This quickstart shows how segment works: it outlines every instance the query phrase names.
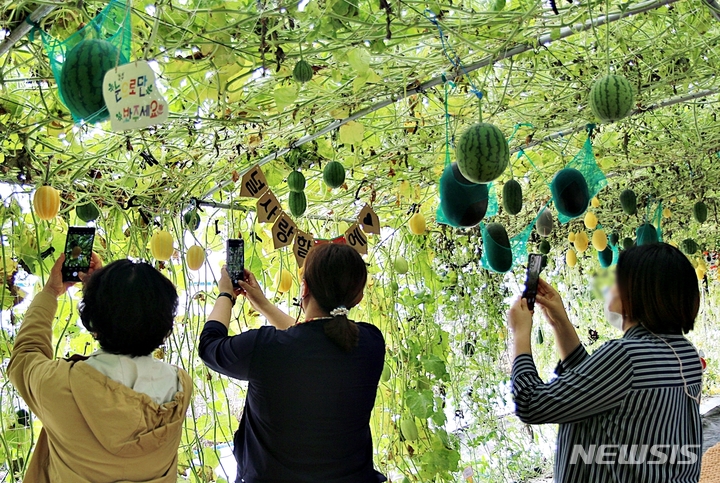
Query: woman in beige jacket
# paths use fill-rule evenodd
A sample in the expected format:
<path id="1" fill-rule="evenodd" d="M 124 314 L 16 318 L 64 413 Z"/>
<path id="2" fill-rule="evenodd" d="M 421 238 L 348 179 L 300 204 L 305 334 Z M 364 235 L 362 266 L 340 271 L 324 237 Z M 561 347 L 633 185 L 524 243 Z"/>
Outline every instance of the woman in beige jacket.
<path id="1" fill-rule="evenodd" d="M 45 287 L 32 301 L 17 335 L 8 370 L 10 379 L 30 409 L 41 421 L 43 426 L 24 480 L 28 483 L 177 483 L 177 457 L 182 427 L 192 390 L 192 381 L 185 371 L 149 356 L 171 332 L 178 301 L 176 290 L 170 281 L 148 264 L 121 260 L 102 268 L 100 260 L 94 253 L 90 270 L 80 278 L 85 282 L 83 299 L 79 306 L 82 323 L 98 339 L 101 349 L 88 357 L 76 356 L 69 359 L 53 359 L 52 324 L 57 307 L 57 299 L 71 284 L 62 283 L 61 269 L 64 254 L 55 263 Z"/>

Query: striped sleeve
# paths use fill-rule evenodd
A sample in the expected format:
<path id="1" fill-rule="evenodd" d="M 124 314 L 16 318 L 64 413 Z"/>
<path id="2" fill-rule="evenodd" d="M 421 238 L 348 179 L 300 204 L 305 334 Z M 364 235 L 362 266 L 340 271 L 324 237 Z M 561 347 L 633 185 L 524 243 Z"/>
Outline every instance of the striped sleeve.
<path id="1" fill-rule="evenodd" d="M 539 376 L 532 357 L 528 354 L 521 354 L 514 361 L 512 373 L 512 390 L 516 407 L 515 412 L 523 422 L 532 424 L 576 422 L 617 407 L 632 388 L 633 372 L 631 362 L 621 341 L 609 341 L 573 368 L 548 383 L 544 383 Z"/>
<path id="2" fill-rule="evenodd" d="M 577 348 L 572 352 L 563 360 L 559 361 L 554 372 L 559 376 L 566 371 L 574 368 L 590 356 L 583 345 L 579 344 Z"/>

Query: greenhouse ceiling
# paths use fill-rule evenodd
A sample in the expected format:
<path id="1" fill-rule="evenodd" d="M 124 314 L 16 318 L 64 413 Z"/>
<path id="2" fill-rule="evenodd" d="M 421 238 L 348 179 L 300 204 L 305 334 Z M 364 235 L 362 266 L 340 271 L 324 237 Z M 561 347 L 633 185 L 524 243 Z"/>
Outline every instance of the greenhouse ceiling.
<path id="1" fill-rule="evenodd" d="M 608 176 L 612 191 L 632 186 L 639 194 L 678 202 L 676 210 L 688 218 L 694 198 L 716 199 L 720 176 L 720 131 L 717 118 L 720 107 L 720 14 L 715 1 L 579 2 L 504 0 L 446 2 L 322 0 L 296 2 L 195 0 L 132 1 L 132 60 L 151 59 L 170 107 L 170 119 L 160 126 L 125 132 L 111 132 L 109 123 L 76 126 L 61 100 L 38 32 L 20 38 L 0 60 L 0 178 L 28 191 L 46 181 L 61 190 L 64 210 L 89 197 L 101 206 L 141 206 L 145 214 L 162 221 L 198 201 L 252 207 L 254 203 L 238 198 L 237 178 L 259 161 L 279 198 L 287 192 L 283 179 L 298 164 L 308 177 L 308 215 L 315 217 L 354 217 L 364 203 L 372 203 L 384 224 L 399 227 L 418 206 L 431 218 L 437 205 L 437 184 L 448 152 L 453 161 L 455 139 L 480 118 L 501 128 L 510 141 L 512 166 L 498 181 L 502 183 L 512 176 L 526 179 L 526 204 L 536 210 L 551 198 L 546 182 L 582 148 L 588 124 L 597 123 L 592 140 L 598 162 Z M 34 2 L 0 1 L 0 38 L 31 27 L 26 17 L 41 7 L 56 7 L 34 25 L 56 39 L 65 39 L 99 14 L 106 1 Z M 598 124 L 587 103 L 592 81 L 608 73 L 623 74 L 636 89 L 636 106 L 630 117 L 612 124 Z M 341 161 L 348 170 L 344 188 L 329 191 L 319 181 L 323 165 L 332 160 Z M 301 58 L 313 65 L 313 80 L 300 84 L 293 79 L 293 68 Z M 604 210 L 618 210 L 617 197 L 606 187 Z M 523 227 L 533 217 L 506 219 L 509 226 Z"/>

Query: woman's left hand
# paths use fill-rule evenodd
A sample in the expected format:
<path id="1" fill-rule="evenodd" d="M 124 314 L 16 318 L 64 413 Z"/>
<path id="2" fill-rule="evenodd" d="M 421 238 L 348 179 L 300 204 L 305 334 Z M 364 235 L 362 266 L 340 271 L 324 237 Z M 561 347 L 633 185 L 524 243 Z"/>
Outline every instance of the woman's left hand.
<path id="1" fill-rule="evenodd" d="M 530 334 L 532 330 L 532 322 L 533 312 L 529 310 L 526 298 L 519 298 L 511 307 L 508 313 L 508 325 L 511 331 L 515 334 Z"/>
<path id="2" fill-rule="evenodd" d="M 65 254 L 61 254 L 56 261 L 51 270 L 43 291 L 57 298 L 66 292 L 69 287 L 75 285 L 75 282 L 63 282 L 62 277 L 62 267 L 65 260 Z M 84 281 L 96 270 L 102 267 L 102 262 L 99 256 L 93 251 L 91 258 L 90 266 L 87 273 L 80 273 L 79 278 Z"/>

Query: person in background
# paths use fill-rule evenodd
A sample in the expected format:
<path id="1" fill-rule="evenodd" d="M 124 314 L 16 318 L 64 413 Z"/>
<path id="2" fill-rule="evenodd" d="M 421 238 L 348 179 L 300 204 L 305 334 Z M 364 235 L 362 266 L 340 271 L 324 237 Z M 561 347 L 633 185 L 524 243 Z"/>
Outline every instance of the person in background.
<path id="1" fill-rule="evenodd" d="M 366 266 L 360 255 L 348 245 L 327 244 L 311 248 L 306 260 L 299 304 L 305 312 L 305 322 L 299 323 L 268 301 L 253 274 L 246 270 L 246 281 L 240 283 L 241 289 L 234 292 L 231 280 L 224 268 L 219 283 L 220 295 L 200 337 L 199 352 L 202 359 L 211 369 L 236 379 L 249 381 L 245 407 L 234 442 L 234 453 L 238 463 L 237 482 L 350 483 L 377 483 L 387 479 L 373 468 L 373 450 L 369 422 L 384 361 L 385 346 L 383 336 L 374 325 L 348 320 L 348 311 L 361 301 L 367 278 Z M 271 325 L 229 337 L 228 330 L 235 293 L 242 293 L 257 311 L 264 315 Z"/>
<path id="2" fill-rule="evenodd" d="M 8 368 L 9 378 L 33 413 L 41 420 L 43 427 L 31 458 L 24 481 L 28 483 L 107 483 L 116 482 L 177 483 L 177 458 L 182 428 L 193 387 L 192 381 L 185 371 L 149 356 L 171 334 L 178 298 L 174 285 L 151 265 L 124 260 L 116 261 L 102 268 L 100 258 L 93 253 L 88 274 L 80 274 L 85 286 L 79 308 L 82 323 L 99 342 L 100 349 L 89 357 L 77 356 L 67 359 L 53 359 L 52 324 L 57 308 L 57 299 L 73 284 L 62 282 L 61 269 L 65 256 L 61 255 L 54 265 L 44 288 L 32 301 L 17 335 Z"/>
<path id="3" fill-rule="evenodd" d="M 621 253 L 616 270 L 616 283 L 606 296 L 605 315 L 611 325 L 623 333 L 622 338 L 605 343 L 591 355 L 587 353 L 567 315 L 560 296 L 549 284 L 541 280 L 536 301 L 553 329 L 561 361 L 556 370 L 558 377 L 547 384 L 540 379 L 532 357 L 530 342 L 533 312 L 529 311 L 526 299 L 519 299 L 510 310 L 507 322 L 514 334 L 514 361 L 512 373 L 512 389 L 519 418 L 529 424 L 560 423 L 553 478 L 560 483 L 636 483 L 696 483 L 699 478 L 701 457 L 702 427 L 699 410 L 702 368 L 698 353 L 684 335 L 693 329 L 700 304 L 700 296 L 695 272 L 689 260 L 678 249 L 666 244 L 660 243 L 633 247 Z"/>

